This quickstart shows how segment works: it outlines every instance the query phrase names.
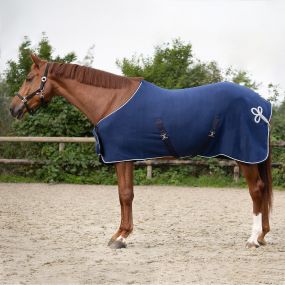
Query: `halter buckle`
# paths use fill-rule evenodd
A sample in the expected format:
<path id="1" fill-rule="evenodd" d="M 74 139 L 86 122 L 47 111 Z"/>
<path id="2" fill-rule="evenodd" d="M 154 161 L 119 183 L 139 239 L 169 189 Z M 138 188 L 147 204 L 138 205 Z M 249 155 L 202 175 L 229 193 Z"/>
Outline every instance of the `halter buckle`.
<path id="1" fill-rule="evenodd" d="M 44 75 L 41 79 L 41 80 L 43 83 L 47 81 L 47 77 L 45 76 Z"/>

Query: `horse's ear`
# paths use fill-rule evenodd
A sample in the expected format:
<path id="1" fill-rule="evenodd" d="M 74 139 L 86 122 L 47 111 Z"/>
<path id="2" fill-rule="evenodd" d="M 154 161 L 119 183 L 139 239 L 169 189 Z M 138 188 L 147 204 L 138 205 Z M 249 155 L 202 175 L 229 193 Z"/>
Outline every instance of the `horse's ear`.
<path id="1" fill-rule="evenodd" d="M 41 65 L 42 61 L 37 55 L 33 54 L 31 54 L 31 58 L 34 63 L 38 69 Z"/>

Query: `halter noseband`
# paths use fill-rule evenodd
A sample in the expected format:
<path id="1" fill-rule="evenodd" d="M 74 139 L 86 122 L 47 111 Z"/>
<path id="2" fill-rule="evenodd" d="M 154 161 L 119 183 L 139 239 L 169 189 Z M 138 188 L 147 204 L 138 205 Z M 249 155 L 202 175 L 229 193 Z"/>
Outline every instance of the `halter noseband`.
<path id="1" fill-rule="evenodd" d="M 41 78 L 41 81 L 40 86 L 37 90 L 30 94 L 26 96 L 22 96 L 18 93 L 15 95 L 18 96 L 20 98 L 24 105 L 23 107 L 25 107 L 30 115 L 34 115 L 37 110 L 42 106 L 46 106 L 47 104 L 47 103 L 44 98 L 44 94 L 43 93 L 44 89 L 47 79 L 48 72 L 49 66 L 51 64 L 47 63 L 44 74 Z M 39 106 L 37 108 L 33 109 L 29 107 L 28 102 L 28 101 L 32 99 L 35 95 L 39 95 L 40 97 L 41 102 Z"/>

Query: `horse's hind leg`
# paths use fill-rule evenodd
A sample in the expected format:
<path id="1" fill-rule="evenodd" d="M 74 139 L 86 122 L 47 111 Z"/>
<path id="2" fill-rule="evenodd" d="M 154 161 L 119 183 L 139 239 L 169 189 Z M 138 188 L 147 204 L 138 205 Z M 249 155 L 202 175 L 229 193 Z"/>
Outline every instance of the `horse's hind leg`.
<path id="1" fill-rule="evenodd" d="M 264 183 L 261 178 L 259 172 L 257 164 L 252 165 L 248 164 L 240 163 L 239 164 L 246 179 L 249 189 L 250 194 L 253 202 L 253 221 L 252 232 L 250 237 L 247 242 L 247 247 L 258 247 L 265 244 L 264 236 L 269 230 L 269 217 L 268 208 L 266 204 L 265 206 L 263 202 L 264 190 Z"/>
<path id="2" fill-rule="evenodd" d="M 118 187 L 119 197 L 121 209 L 121 221 L 120 226 L 118 230 L 111 239 L 108 244 L 112 248 L 122 248 L 126 247 L 126 239 L 133 229 L 132 205 L 133 197 L 134 199 L 133 188 L 133 162 L 122 162 L 120 163 L 116 163 L 115 168 L 116 166 L 116 172 L 118 180 Z"/>
<path id="3" fill-rule="evenodd" d="M 269 217 L 269 210 L 267 206 L 265 205 L 263 205 L 262 208 L 262 232 L 258 238 L 258 241 L 260 245 L 266 245 L 265 236 L 270 230 Z"/>

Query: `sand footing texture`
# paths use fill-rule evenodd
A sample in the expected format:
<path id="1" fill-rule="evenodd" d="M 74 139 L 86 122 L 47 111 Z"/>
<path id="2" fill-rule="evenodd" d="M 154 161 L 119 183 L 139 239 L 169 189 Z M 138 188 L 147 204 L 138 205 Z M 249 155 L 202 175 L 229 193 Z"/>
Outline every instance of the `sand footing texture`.
<path id="1" fill-rule="evenodd" d="M 275 191 L 273 212 L 271 218 L 271 232 L 267 235 L 268 245 L 255 249 L 245 249 L 245 243 L 251 232 L 252 215 L 251 211 L 252 205 L 248 191 L 244 189 L 221 189 L 153 186 L 135 187 L 134 212 L 134 232 L 128 239 L 128 247 L 124 249 L 114 250 L 107 247 L 108 241 L 118 227 L 120 219 L 120 210 L 116 186 L 51 185 L 43 184 L 0 184 L 0 284 L 186 284 L 285 284 L 285 192 Z"/>

